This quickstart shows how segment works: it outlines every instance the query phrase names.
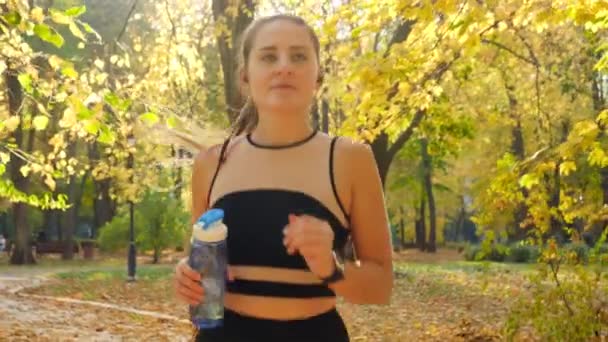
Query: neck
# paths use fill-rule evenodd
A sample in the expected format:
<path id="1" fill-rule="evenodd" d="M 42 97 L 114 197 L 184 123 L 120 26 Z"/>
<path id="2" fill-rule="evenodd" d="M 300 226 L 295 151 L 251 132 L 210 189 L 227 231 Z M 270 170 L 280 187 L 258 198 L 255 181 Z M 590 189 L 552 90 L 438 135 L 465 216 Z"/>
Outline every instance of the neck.
<path id="1" fill-rule="evenodd" d="M 277 115 L 261 113 L 258 123 L 256 127 L 251 134 L 253 140 L 257 143 L 265 145 L 286 145 L 303 140 L 311 134 L 313 130 L 308 119 L 308 115 Z"/>

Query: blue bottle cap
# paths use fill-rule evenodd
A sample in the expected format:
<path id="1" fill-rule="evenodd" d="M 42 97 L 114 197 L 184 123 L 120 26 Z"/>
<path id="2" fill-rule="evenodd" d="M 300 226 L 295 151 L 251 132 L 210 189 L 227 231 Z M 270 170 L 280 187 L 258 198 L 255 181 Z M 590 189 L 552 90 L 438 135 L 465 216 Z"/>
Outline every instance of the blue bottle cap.
<path id="1" fill-rule="evenodd" d="M 222 220 L 224 217 L 224 211 L 221 209 L 211 209 L 206 212 L 198 219 L 197 223 L 200 223 L 205 230 L 208 227 L 213 223 Z"/>

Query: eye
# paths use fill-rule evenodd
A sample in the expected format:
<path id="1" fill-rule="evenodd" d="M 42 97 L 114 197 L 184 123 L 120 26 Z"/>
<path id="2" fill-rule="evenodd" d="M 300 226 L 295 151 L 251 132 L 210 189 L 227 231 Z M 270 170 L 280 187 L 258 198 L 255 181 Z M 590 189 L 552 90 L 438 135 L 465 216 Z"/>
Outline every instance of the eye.
<path id="1" fill-rule="evenodd" d="M 295 61 L 304 61 L 308 58 L 306 54 L 302 53 L 297 53 L 293 55 L 292 58 Z"/>
<path id="2" fill-rule="evenodd" d="M 274 54 L 264 54 L 263 56 L 262 54 L 261 60 L 262 60 L 266 62 L 272 62 L 276 61 L 277 58 L 276 57 Z"/>

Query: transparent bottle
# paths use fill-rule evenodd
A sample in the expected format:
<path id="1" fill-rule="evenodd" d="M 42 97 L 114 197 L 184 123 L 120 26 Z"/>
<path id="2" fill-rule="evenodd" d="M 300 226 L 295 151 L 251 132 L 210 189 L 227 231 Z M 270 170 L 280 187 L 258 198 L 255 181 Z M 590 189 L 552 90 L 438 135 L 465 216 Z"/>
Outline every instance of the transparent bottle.
<path id="1" fill-rule="evenodd" d="M 223 222 L 224 212 L 220 209 L 211 209 L 203 214 L 193 226 L 191 245 L 191 250 L 188 262 L 189 266 L 201 275 L 201 285 L 204 290 L 204 300 L 197 305 L 190 305 L 189 310 L 192 323 L 199 329 L 208 329 L 223 325 L 224 305 L 224 298 L 227 269 L 227 246 L 226 242 L 227 228 Z"/>

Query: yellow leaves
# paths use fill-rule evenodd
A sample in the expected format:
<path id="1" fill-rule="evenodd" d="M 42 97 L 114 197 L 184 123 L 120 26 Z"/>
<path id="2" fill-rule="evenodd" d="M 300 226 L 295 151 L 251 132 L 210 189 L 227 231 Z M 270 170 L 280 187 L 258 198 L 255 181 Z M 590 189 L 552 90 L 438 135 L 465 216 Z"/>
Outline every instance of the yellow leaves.
<path id="1" fill-rule="evenodd" d="M 56 187 L 56 183 L 52 176 L 48 175 L 45 178 L 44 183 L 48 186 L 51 191 L 54 191 Z"/>
<path id="2" fill-rule="evenodd" d="M 10 160 L 10 154 L 4 152 L 0 152 L 0 163 L 5 164 L 7 164 Z"/>
<path id="3" fill-rule="evenodd" d="M 36 7 L 33 8 L 30 13 L 30 16 L 33 21 L 37 23 L 41 23 L 44 21 L 45 17 L 44 13 L 42 8 L 36 6 Z"/>
<path id="4" fill-rule="evenodd" d="M 51 55 L 48 59 L 49 65 L 55 70 L 59 68 L 62 65 L 64 61 L 59 57 L 55 55 Z"/>
<path id="5" fill-rule="evenodd" d="M 606 149 L 603 149 L 599 142 L 595 142 L 593 147 L 589 155 L 588 160 L 591 166 L 607 167 L 608 165 L 608 155 L 605 150 Z"/>
<path id="6" fill-rule="evenodd" d="M 70 22 L 68 26 L 71 33 L 76 37 L 82 40 L 82 41 L 86 41 L 86 37 L 85 36 L 78 26 L 74 22 Z"/>
<path id="7" fill-rule="evenodd" d="M 105 62 L 101 61 L 103 60 L 97 59 L 94 62 L 94 64 L 98 69 L 103 70 L 105 66 Z"/>
<path id="8" fill-rule="evenodd" d="M 95 79 L 96 83 L 100 85 L 104 85 L 106 80 L 107 80 L 108 76 L 108 74 L 104 72 L 103 73 L 99 73 L 95 75 Z"/>
<path id="9" fill-rule="evenodd" d="M 35 117 L 34 118 L 32 122 L 32 123 L 35 129 L 35 130 L 40 131 L 45 130 L 49 122 L 49 118 L 47 116 L 43 115 L 39 115 Z"/>
<path id="10" fill-rule="evenodd" d="M 27 178 L 31 170 L 31 168 L 28 164 L 24 165 L 19 170 L 23 177 Z"/>
<path id="11" fill-rule="evenodd" d="M 540 185 L 540 181 L 537 175 L 533 174 L 524 174 L 519 180 L 520 187 L 521 186 L 527 188 L 525 189 L 530 189 L 536 185 Z"/>
<path id="12" fill-rule="evenodd" d="M 73 110 L 72 107 L 69 107 L 64 110 L 63 116 L 59 122 L 59 126 L 62 128 L 69 128 L 73 126 L 77 123 L 77 119 L 76 114 Z"/>
<path id="13" fill-rule="evenodd" d="M 15 115 L 13 116 L 11 116 L 3 122 L 4 126 L 7 128 L 8 132 L 12 132 L 16 130 L 18 128 L 21 121 L 19 116 Z"/>
<path id="14" fill-rule="evenodd" d="M 51 18 L 55 23 L 62 24 L 69 24 L 73 22 L 72 19 L 60 11 L 51 8 L 49 11 Z"/>
<path id="15" fill-rule="evenodd" d="M 560 175 L 564 176 L 568 176 L 571 172 L 576 171 L 577 167 L 576 168 L 576 163 L 572 161 L 567 161 L 560 164 Z"/>

